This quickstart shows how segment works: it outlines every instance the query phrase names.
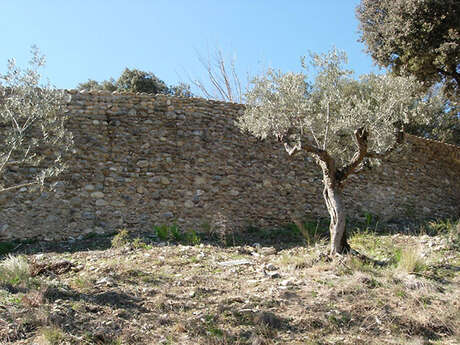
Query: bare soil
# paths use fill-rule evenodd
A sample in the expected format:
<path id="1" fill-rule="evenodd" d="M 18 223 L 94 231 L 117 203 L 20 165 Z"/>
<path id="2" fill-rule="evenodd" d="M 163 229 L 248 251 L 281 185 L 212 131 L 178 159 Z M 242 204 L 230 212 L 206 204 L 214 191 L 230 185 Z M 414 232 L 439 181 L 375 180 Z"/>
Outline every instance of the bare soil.
<path id="1" fill-rule="evenodd" d="M 80 241 L 49 244 L 37 243 L 18 248 L 30 264 L 31 278 L 25 283 L 0 285 L 0 344 L 249 344 L 253 345 L 272 344 L 459 344 L 460 260 L 458 249 L 446 236 L 388 234 L 384 235 L 361 233 L 351 237 L 351 246 L 374 260 L 364 260 L 355 255 L 328 257 L 326 241 L 321 240 L 308 247 L 298 242 L 283 243 L 281 239 L 260 245 L 248 238 L 247 244 L 228 246 L 211 243 L 188 245 L 155 241 L 145 237 L 133 242 L 133 237 L 118 248 L 110 248 L 110 238 L 97 237 Z M 407 246 L 417 248 L 424 267 L 413 273 L 402 270 L 394 256 Z"/>

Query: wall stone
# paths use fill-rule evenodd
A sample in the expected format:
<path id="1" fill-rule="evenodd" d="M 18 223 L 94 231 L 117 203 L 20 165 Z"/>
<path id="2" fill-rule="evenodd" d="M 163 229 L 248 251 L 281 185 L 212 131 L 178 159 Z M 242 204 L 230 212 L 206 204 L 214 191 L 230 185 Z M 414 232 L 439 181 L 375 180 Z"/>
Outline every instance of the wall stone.
<path id="1" fill-rule="evenodd" d="M 224 219 L 231 227 L 240 228 L 248 225 L 265 226 L 280 225 L 290 221 L 290 214 L 310 216 L 328 216 L 322 197 L 321 173 L 309 157 L 289 157 L 279 143 L 267 140 L 263 142 L 240 132 L 233 122 L 243 110 L 243 105 L 192 98 L 177 98 L 159 95 L 94 92 L 80 92 L 69 90 L 71 98 L 67 108 L 70 115 L 68 126 L 75 136 L 75 150 L 69 157 L 69 169 L 54 182 L 50 191 L 19 191 L 0 194 L 0 241 L 16 238 L 34 238 L 53 239 L 75 237 L 89 233 L 112 232 L 123 227 L 149 231 L 156 224 L 176 222 L 184 227 L 198 229 Z M 381 168 L 351 178 L 344 192 L 348 211 L 351 216 L 358 216 L 368 212 L 378 215 L 385 220 L 410 220 L 433 217 L 458 217 L 460 213 L 460 148 L 408 135 L 406 147 L 383 163 Z M 21 181 L 27 173 L 27 169 L 12 169 L 8 173 Z"/>

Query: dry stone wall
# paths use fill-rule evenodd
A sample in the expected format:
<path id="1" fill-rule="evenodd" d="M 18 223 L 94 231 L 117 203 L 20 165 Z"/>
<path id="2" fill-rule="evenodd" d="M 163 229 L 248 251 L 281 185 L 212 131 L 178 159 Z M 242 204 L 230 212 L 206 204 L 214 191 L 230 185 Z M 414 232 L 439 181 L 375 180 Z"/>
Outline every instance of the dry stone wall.
<path id="1" fill-rule="evenodd" d="M 233 122 L 243 110 L 242 105 L 191 98 L 177 98 L 160 95 L 135 94 L 83 93 L 71 90 L 68 107 L 69 117 L 68 125 L 75 137 L 75 150 L 69 157 L 69 169 L 52 184 L 52 191 L 28 191 L 23 189 L 14 193 L 0 194 L 0 240 L 37 237 L 47 239 L 76 237 L 89 233 L 112 232 L 123 227 L 149 231 L 154 225 L 176 222 L 184 227 L 198 229 L 215 225 L 238 229 L 251 224 L 264 227 L 279 225 L 290 221 L 290 215 L 313 217 L 328 215 L 322 199 L 322 187 L 320 171 L 309 157 L 289 157 L 278 143 L 258 140 L 239 131 Z M 358 216 L 368 212 L 379 216 L 386 220 L 408 220 L 433 217 L 458 217 L 460 212 L 460 148 L 408 135 L 407 146 L 383 164 L 381 168 L 352 178 L 345 189 L 346 205 L 351 216 Z M 28 173 L 27 169 L 13 168 L 6 174 L 19 180 Z"/>

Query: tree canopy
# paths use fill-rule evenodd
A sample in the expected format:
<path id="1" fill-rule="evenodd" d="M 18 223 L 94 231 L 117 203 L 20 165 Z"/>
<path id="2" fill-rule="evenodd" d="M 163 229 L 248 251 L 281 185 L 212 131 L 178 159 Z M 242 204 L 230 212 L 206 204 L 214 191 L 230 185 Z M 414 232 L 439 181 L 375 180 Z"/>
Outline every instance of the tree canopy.
<path id="1" fill-rule="evenodd" d="M 341 199 L 341 192 L 348 177 L 365 169 L 368 164 L 380 159 L 391 153 L 402 141 L 403 136 L 402 127 L 405 123 L 426 122 L 430 113 L 437 109 L 438 104 L 430 99 L 421 97 L 422 84 L 410 78 L 387 75 L 364 75 L 358 80 L 352 79 L 352 72 L 343 68 L 347 55 L 337 50 L 333 50 L 326 55 L 312 54 L 312 66 L 317 71 L 313 83 L 308 82 L 307 75 L 300 73 L 285 73 L 271 69 L 254 79 L 246 96 L 247 102 L 244 114 L 239 120 L 239 127 L 260 138 L 273 137 L 284 143 L 286 150 L 289 154 L 311 154 L 323 173 L 324 197 L 331 219 L 331 253 L 338 253 L 347 249 L 345 233 L 345 213 Z M 306 67 L 305 59 L 302 66 Z"/>
<path id="2" fill-rule="evenodd" d="M 63 113 L 63 106 L 65 102 L 65 96 L 63 92 L 55 89 L 49 84 L 44 84 L 40 82 L 41 77 L 38 71 L 45 63 L 45 58 L 39 52 L 37 48 L 33 46 L 32 57 L 29 67 L 25 69 L 18 67 L 14 59 L 9 60 L 7 73 L 0 75 L 0 192 L 37 185 L 44 185 L 46 179 L 59 174 L 64 168 L 63 154 L 71 148 L 73 142 L 71 133 L 64 126 L 65 117 Z M 26 181 L 18 180 L 18 175 L 14 174 L 19 169 L 28 169 L 30 178 Z"/>
<path id="3" fill-rule="evenodd" d="M 84 83 L 79 84 L 77 88 L 81 90 L 105 90 L 113 92 L 114 91 L 141 92 L 156 94 L 164 94 L 187 97 L 193 97 L 188 84 L 180 83 L 179 85 L 168 87 L 165 82 L 158 78 L 151 72 L 147 72 L 136 69 L 132 69 L 126 68 L 117 80 L 111 78 L 102 82 L 99 82 L 91 79 Z"/>
<path id="4" fill-rule="evenodd" d="M 357 16 L 360 22 L 361 39 L 367 46 L 368 51 L 380 66 L 388 67 L 397 75 L 405 76 L 413 75 L 427 87 L 440 82 L 444 84 L 444 92 L 452 101 L 457 102 L 459 97 L 460 69 L 460 1 L 456 0 L 362 0 L 357 9 Z"/>

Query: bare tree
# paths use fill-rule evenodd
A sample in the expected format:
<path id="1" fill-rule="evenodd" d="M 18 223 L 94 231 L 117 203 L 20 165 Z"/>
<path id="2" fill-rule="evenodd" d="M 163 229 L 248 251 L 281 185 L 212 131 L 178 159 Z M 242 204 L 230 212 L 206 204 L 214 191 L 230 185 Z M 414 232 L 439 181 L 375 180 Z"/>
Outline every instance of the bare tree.
<path id="1" fill-rule="evenodd" d="M 343 65 L 346 61 L 346 54 L 335 49 L 327 54 L 319 55 L 312 54 L 312 65 L 317 71 L 315 81 L 310 84 L 303 73 L 284 73 L 270 69 L 264 74 L 255 78 L 252 82 L 252 87 L 246 95 L 247 101 L 244 114 L 239 120 L 239 127 L 262 139 L 271 136 L 284 143 L 286 151 L 290 154 L 310 154 L 323 173 L 323 195 L 330 217 L 331 254 L 346 252 L 350 249 L 346 239 L 346 215 L 342 195 L 346 180 L 352 175 L 364 170 L 369 164 L 377 162 L 391 153 L 403 141 L 403 132 L 400 126 L 412 119 L 425 121 L 433 106 L 425 99 L 419 96 L 422 85 L 408 78 L 385 75 L 365 75 L 358 81 L 351 78 L 352 72 L 344 69 Z"/>
<path id="2" fill-rule="evenodd" d="M 206 81 L 199 79 L 195 79 L 189 78 L 192 84 L 196 86 L 202 93 L 205 98 L 212 99 L 221 100 L 229 102 L 244 103 L 244 95 L 243 93 L 240 79 L 236 70 L 235 58 L 232 58 L 229 63 L 225 59 L 221 49 L 216 49 L 213 56 L 209 52 L 207 57 L 199 56 L 199 60 L 206 72 Z"/>
<path id="3" fill-rule="evenodd" d="M 73 142 L 71 133 L 64 126 L 65 117 L 63 113 L 64 93 L 51 87 L 49 83 L 41 84 L 38 69 L 45 64 L 45 58 L 41 55 L 36 47 L 32 47 L 32 58 L 27 69 L 22 69 L 17 66 L 14 59 L 8 60 L 8 69 L 6 73 L 0 76 L 0 192 L 3 192 L 36 185 L 43 186 L 47 178 L 58 175 L 64 169 L 63 155 L 71 146 Z M 31 177 L 24 181 L 18 181 L 16 174 L 9 174 L 9 170 L 18 170 L 18 168 L 27 169 L 30 174 L 20 175 Z"/>

